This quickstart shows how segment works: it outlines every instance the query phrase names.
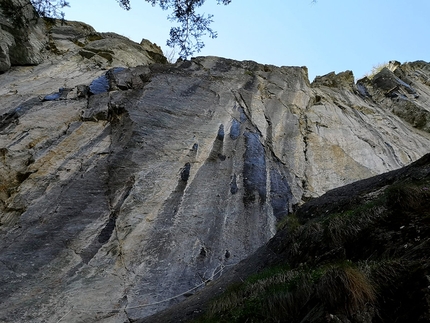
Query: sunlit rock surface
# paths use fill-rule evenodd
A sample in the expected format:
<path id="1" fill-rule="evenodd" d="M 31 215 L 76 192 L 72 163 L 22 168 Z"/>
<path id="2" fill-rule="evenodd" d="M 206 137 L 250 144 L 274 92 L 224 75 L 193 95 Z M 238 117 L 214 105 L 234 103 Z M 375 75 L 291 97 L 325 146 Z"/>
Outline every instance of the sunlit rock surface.
<path id="1" fill-rule="evenodd" d="M 430 142 L 429 126 L 430 64 L 423 62 L 394 64 L 370 80 L 364 79 L 355 84 L 352 73 L 329 74 L 309 84 L 305 67 L 276 67 L 248 61 L 241 62 L 215 57 L 202 57 L 167 65 L 156 46 L 143 41 L 141 45 L 111 34 L 98 34 L 90 27 L 81 23 L 58 22 L 48 30 L 51 46 L 41 64 L 34 66 L 12 66 L 0 79 L 0 322 L 121 322 L 143 318 L 188 297 L 211 280 L 218 278 L 224 270 L 248 256 L 275 234 L 276 222 L 305 200 L 345 184 L 406 165 L 427 153 Z"/>

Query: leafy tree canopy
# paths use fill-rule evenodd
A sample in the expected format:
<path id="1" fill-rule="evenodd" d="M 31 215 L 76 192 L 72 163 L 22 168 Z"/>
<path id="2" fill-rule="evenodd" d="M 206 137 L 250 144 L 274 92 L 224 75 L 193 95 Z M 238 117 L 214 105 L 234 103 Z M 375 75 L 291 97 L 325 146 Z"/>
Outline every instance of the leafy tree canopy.
<path id="1" fill-rule="evenodd" d="M 201 39 L 203 35 L 207 35 L 211 38 L 217 38 L 217 32 L 211 29 L 210 25 L 212 21 L 213 15 L 206 15 L 197 13 L 196 9 L 200 7 L 204 4 L 205 0 L 144 0 L 154 6 L 158 6 L 165 10 L 170 10 L 171 12 L 168 18 L 169 21 L 178 23 L 179 25 L 170 29 L 170 37 L 167 41 L 167 45 L 172 48 L 176 47 L 179 48 L 179 55 L 183 58 L 189 57 L 195 52 L 199 52 L 205 46 Z M 69 5 L 69 2 L 64 0 L 30 0 L 38 13 L 43 17 L 64 18 L 64 13 L 60 10 Z M 131 10 L 130 0 L 116 0 L 123 9 L 127 10 Z M 218 4 L 228 5 L 233 0 L 217 0 Z"/>

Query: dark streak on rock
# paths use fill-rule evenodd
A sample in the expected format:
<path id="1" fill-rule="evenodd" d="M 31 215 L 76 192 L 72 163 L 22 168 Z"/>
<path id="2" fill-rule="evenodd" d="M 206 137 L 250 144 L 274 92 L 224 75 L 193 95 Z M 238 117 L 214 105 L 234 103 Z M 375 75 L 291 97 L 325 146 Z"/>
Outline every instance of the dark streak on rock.
<path id="1" fill-rule="evenodd" d="M 223 141 L 224 139 L 225 134 L 224 130 L 224 126 L 222 123 L 219 127 L 218 133 L 217 135 L 217 139 Z"/>
<path id="2" fill-rule="evenodd" d="M 282 176 L 278 170 L 272 169 L 270 172 L 270 180 L 271 184 L 270 191 L 270 198 L 271 204 L 273 211 L 275 217 L 279 220 L 288 214 L 289 210 L 290 201 L 292 200 L 292 193 L 290 187 L 286 178 Z"/>
<path id="3" fill-rule="evenodd" d="M 33 172 L 26 172 L 24 173 L 18 172 L 16 176 L 17 181 L 20 183 L 24 182 L 32 173 Z"/>
<path id="4" fill-rule="evenodd" d="M 62 100 L 66 99 L 68 94 L 71 90 L 72 89 L 66 88 L 60 88 L 59 91 L 45 96 L 43 99 L 43 101 L 51 101 Z"/>
<path id="5" fill-rule="evenodd" d="M 362 97 L 370 97 L 370 95 L 365 84 L 362 82 L 359 81 L 356 83 L 357 89 L 359 93 Z"/>
<path id="6" fill-rule="evenodd" d="M 111 79 L 113 79 L 113 76 L 118 73 L 124 70 L 126 68 L 119 67 L 115 67 L 106 72 L 105 74 L 93 80 L 90 85 L 89 88 L 91 94 L 98 94 L 106 92 L 111 88 Z"/>
<path id="7" fill-rule="evenodd" d="M 109 218 L 108 221 L 105 226 L 100 233 L 97 240 L 98 240 L 98 242 L 103 244 L 107 242 L 110 238 L 115 227 L 116 223 L 116 216 L 113 216 Z"/>
<path id="8" fill-rule="evenodd" d="M 238 191 L 237 181 L 237 177 L 236 174 L 234 174 L 231 181 L 230 186 L 230 190 L 231 194 L 235 195 Z"/>
<path id="9" fill-rule="evenodd" d="M 248 118 L 243 107 L 242 106 L 238 107 L 240 108 L 240 122 L 242 123 L 248 120 Z"/>
<path id="10" fill-rule="evenodd" d="M 43 103 L 37 98 L 32 98 L 25 102 L 19 105 L 19 106 L 12 110 L 5 113 L 0 116 L 0 131 L 4 130 L 6 128 L 12 123 L 17 121 L 17 120 L 31 109 L 36 106 L 39 106 Z"/>
<path id="11" fill-rule="evenodd" d="M 206 249 L 203 247 L 202 247 L 200 251 L 200 254 L 198 254 L 202 257 L 206 257 L 207 253 Z"/>
<path id="12" fill-rule="evenodd" d="M 248 91 L 252 91 L 254 88 L 255 80 L 256 80 L 255 76 L 252 76 L 252 78 L 246 82 L 245 86 L 244 84 L 244 89 Z"/>
<path id="13" fill-rule="evenodd" d="M 243 177 L 244 191 L 243 201 L 245 205 L 252 204 L 255 200 L 255 194 L 257 193 L 259 197 L 259 203 L 262 204 L 266 201 L 266 195 L 267 191 L 266 186 L 266 181 L 267 177 L 266 168 L 265 151 L 259 139 L 259 134 L 248 131 L 244 133 L 246 148 L 244 155 Z"/>
<path id="14" fill-rule="evenodd" d="M 134 178 L 131 178 L 128 183 L 119 200 L 114 207 L 114 209 L 110 215 L 104 227 L 96 238 L 92 242 L 88 247 L 81 252 L 81 257 L 83 262 L 87 264 L 97 253 L 102 246 L 109 241 L 115 229 L 116 225 L 116 221 L 121 207 L 129 195 L 132 187 L 132 183 L 134 182 Z"/>
<path id="15" fill-rule="evenodd" d="M 219 127 L 216 138 L 215 138 L 212 149 L 209 156 L 209 160 L 216 160 L 218 159 L 222 161 L 225 160 L 226 156 L 222 154 L 223 150 L 225 132 L 224 134 L 224 127 L 222 123 Z"/>
<path id="16" fill-rule="evenodd" d="M 180 173 L 181 179 L 182 181 L 187 182 L 189 178 L 191 166 L 190 163 L 187 162 L 184 167 L 181 171 L 181 175 Z"/>
<path id="17" fill-rule="evenodd" d="M 234 119 L 233 118 L 232 123 L 230 130 L 230 137 L 232 140 L 236 140 L 239 137 L 240 133 L 240 124 L 238 120 Z"/>
<path id="18" fill-rule="evenodd" d="M 98 94 L 106 92 L 109 90 L 109 83 L 107 75 L 105 74 L 93 80 L 90 85 L 89 88 L 91 94 Z"/>

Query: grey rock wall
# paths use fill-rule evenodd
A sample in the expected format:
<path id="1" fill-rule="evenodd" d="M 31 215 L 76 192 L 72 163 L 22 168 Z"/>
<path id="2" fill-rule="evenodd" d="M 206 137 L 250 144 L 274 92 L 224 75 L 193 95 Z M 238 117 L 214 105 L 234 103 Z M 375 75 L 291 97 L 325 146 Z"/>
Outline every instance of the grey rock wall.
<path id="1" fill-rule="evenodd" d="M 38 15 L 31 4 L 29 0 L 12 0 L 8 1 L 4 0 L 0 5 L 0 72 L 7 71 L 13 65 L 35 65 L 40 63 L 44 60 L 43 50 L 48 42 L 48 38 L 46 34 L 46 27 L 44 22 Z"/>
<path id="2" fill-rule="evenodd" d="M 0 322 L 122 322 L 144 318 L 186 298 L 263 245 L 275 234 L 277 222 L 305 200 L 345 184 L 406 165 L 427 153 L 430 141 L 427 124 L 430 64 L 423 62 L 399 65 L 374 77 L 354 83 L 353 73 L 329 74 L 309 84 L 306 68 L 262 65 L 249 61 L 240 62 L 216 57 L 201 57 L 173 64 L 156 64 L 160 56 L 147 53 L 157 48 L 142 41 L 144 48 L 121 37 L 99 34 L 81 24 L 70 23 L 51 28 L 51 50 L 47 52 L 48 59 L 36 66 L 16 66 L 0 76 L 0 282 Z"/>

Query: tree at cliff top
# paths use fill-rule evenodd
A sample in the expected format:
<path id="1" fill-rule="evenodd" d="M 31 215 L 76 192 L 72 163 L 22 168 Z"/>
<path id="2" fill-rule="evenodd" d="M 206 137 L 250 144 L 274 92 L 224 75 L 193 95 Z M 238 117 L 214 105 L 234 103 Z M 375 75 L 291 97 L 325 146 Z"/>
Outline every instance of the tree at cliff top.
<path id="1" fill-rule="evenodd" d="M 195 51 L 199 52 L 205 46 L 201 39 L 203 36 L 207 35 L 211 38 L 217 38 L 217 32 L 211 29 L 210 25 L 212 21 L 213 15 L 198 14 L 195 10 L 204 4 L 205 0 L 144 0 L 154 6 L 158 5 L 164 10 L 171 10 L 171 14 L 167 18 L 172 22 L 177 22 L 179 26 L 170 28 L 170 37 L 167 41 L 167 45 L 172 48 L 177 46 L 179 49 L 179 55 L 183 58 L 190 57 Z M 64 14 L 60 9 L 64 7 L 69 6 L 69 2 L 62 0 L 31 0 L 32 4 L 40 15 L 45 17 L 64 18 Z M 127 10 L 131 9 L 130 0 L 116 0 L 123 9 Z M 230 0 L 217 0 L 217 3 L 227 5 L 232 1 Z"/>
<path id="2" fill-rule="evenodd" d="M 59 11 L 65 7 L 69 6 L 68 2 L 64 0 L 31 0 L 32 3 L 34 7 L 39 14 L 44 17 L 64 18 L 64 12 Z"/>
<path id="3" fill-rule="evenodd" d="M 212 21 L 213 15 L 196 14 L 196 9 L 204 4 L 205 0 L 145 0 L 154 6 L 158 4 L 163 10 L 167 10 L 171 9 L 172 13 L 167 17 L 170 21 L 179 23 L 180 26 L 171 28 L 170 33 L 170 37 L 167 41 L 167 45 L 170 47 L 179 47 L 179 55 L 183 58 L 190 56 L 196 51 L 198 52 L 204 47 L 204 43 L 201 41 L 201 37 L 208 34 L 210 38 L 217 38 L 217 32 L 212 30 L 209 26 Z M 129 0 L 117 0 L 125 9 L 129 8 Z M 227 5 L 232 1 L 230 0 L 217 0 L 217 3 Z"/>

